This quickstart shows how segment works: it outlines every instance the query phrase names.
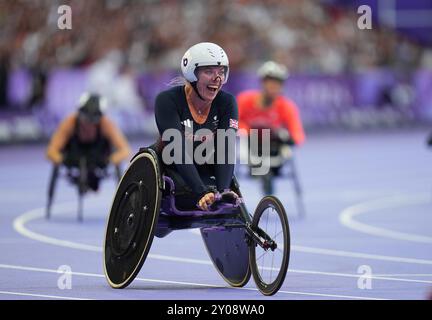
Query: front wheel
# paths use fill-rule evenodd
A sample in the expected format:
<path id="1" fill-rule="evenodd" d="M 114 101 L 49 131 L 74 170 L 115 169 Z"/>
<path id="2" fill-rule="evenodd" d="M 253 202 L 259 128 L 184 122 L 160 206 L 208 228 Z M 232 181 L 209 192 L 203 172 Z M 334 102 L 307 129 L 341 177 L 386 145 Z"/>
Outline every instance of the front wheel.
<path id="1" fill-rule="evenodd" d="M 257 233 L 264 243 L 272 245 L 262 247 L 256 243 L 250 246 L 250 264 L 253 277 L 256 284 L 261 293 L 269 296 L 275 294 L 280 288 L 284 282 L 289 263 L 290 249 L 290 234 L 288 220 L 283 206 L 279 200 L 273 196 L 266 196 L 261 200 L 256 209 L 253 218 L 251 227 L 253 231 Z"/>
<path id="2" fill-rule="evenodd" d="M 134 159 L 126 171 L 119 184 L 116 191 L 107 224 L 104 249 L 104 269 L 106 278 L 111 287 L 120 289 L 128 286 L 138 274 L 145 261 L 151 247 L 159 215 L 161 194 L 157 183 L 159 173 L 154 156 L 149 153 L 142 153 Z"/>

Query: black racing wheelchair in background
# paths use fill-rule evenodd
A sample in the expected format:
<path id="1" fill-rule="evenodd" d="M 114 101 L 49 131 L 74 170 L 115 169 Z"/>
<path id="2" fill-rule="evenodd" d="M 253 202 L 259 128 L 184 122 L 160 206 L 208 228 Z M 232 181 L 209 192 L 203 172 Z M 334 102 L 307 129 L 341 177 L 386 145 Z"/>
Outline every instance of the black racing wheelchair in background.
<path id="1" fill-rule="evenodd" d="M 59 177 L 66 177 L 67 180 L 77 188 L 78 198 L 77 218 L 81 223 L 83 220 L 83 199 L 85 194 L 90 191 L 97 191 L 101 180 L 114 176 L 119 182 L 122 174 L 120 165 L 114 165 L 110 166 L 107 160 L 110 149 L 107 145 L 105 152 L 96 154 L 89 154 L 74 152 L 66 152 L 67 155 L 64 162 L 60 165 L 53 165 L 51 174 L 48 186 L 46 210 L 45 215 L 46 219 L 50 219 L 51 215 L 51 210 L 54 199 L 54 194 Z"/>
<path id="2" fill-rule="evenodd" d="M 129 166 L 122 177 L 116 191 L 107 223 L 104 245 L 104 272 L 109 285 L 114 288 L 125 288 L 132 282 L 139 272 L 150 250 L 154 236 L 161 238 L 176 230 L 199 228 L 208 253 L 217 271 L 230 286 L 241 287 L 247 284 L 252 274 L 259 291 L 266 295 L 273 295 L 279 290 L 284 281 L 288 267 L 290 254 L 290 232 L 287 216 L 281 203 L 275 196 L 266 196 L 261 200 L 252 216 L 246 208 L 237 180 L 234 176 L 230 188 L 240 196 L 234 202 L 223 194 L 217 193 L 215 202 L 208 211 L 202 211 L 196 207 L 179 209 L 176 203 L 176 184 L 163 168 L 156 152 L 151 147 L 142 149 L 133 157 Z"/>

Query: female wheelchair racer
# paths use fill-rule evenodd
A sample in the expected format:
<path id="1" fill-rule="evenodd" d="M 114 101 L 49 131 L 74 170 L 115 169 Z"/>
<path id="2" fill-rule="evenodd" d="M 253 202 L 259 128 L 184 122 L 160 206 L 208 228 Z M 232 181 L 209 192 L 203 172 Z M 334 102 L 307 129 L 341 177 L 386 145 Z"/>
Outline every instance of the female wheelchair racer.
<path id="1" fill-rule="evenodd" d="M 104 270 L 109 284 L 114 288 L 123 288 L 129 285 L 140 271 L 150 249 L 154 235 L 161 238 L 175 230 L 199 228 L 211 260 L 223 279 L 232 286 L 241 287 L 247 283 L 252 273 L 259 290 L 266 295 L 277 293 L 285 278 L 289 262 L 290 246 L 289 226 L 284 208 L 277 198 L 269 196 L 262 199 L 252 217 L 247 210 L 234 175 L 234 163 L 227 162 L 230 153 L 235 152 L 235 144 L 229 144 L 227 136 L 221 145 L 215 132 L 219 129 L 234 133 L 238 126 L 236 101 L 233 96 L 220 90 L 228 77 L 228 58 L 223 49 L 214 43 L 199 43 L 188 50 L 183 57 L 181 67 L 187 85 L 174 87 L 159 94 L 156 100 L 155 116 L 161 138 L 157 143 L 147 148 L 142 148 L 134 158 L 120 181 L 111 209 L 106 229 L 104 249 Z M 197 164 L 185 148 L 189 138 L 195 151 L 204 142 L 212 142 L 214 154 L 220 154 L 220 147 L 225 159 L 212 163 Z M 183 151 L 179 161 L 168 165 L 166 148 L 175 141 L 164 136 L 168 129 L 181 133 L 180 147 L 170 150 L 176 152 Z"/>

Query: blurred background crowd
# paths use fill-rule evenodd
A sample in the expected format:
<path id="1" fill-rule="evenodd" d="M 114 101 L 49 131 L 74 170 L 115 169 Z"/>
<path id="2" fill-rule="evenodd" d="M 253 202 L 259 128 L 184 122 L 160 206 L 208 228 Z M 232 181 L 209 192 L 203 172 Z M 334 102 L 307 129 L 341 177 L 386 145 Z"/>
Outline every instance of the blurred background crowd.
<path id="1" fill-rule="evenodd" d="M 264 60 L 273 59 L 284 63 L 294 73 L 344 73 L 378 67 L 389 67 L 410 69 L 429 64 L 425 56 L 429 53 L 421 45 L 388 28 L 376 28 L 371 32 L 363 32 L 357 26 L 358 15 L 356 10 L 350 10 L 314 0 L 249 0 L 233 1 L 229 0 L 145 1 L 117 0 L 93 1 L 53 1 L 47 0 L 25 1 L 0 1 L 0 44 L 3 69 L 6 63 L 12 66 L 38 67 L 47 69 L 60 66 L 84 66 L 97 62 L 113 50 L 119 51 L 125 67 L 130 67 L 137 71 L 178 69 L 178 59 L 188 45 L 207 39 L 229 49 L 232 69 L 254 69 Z M 57 9 L 62 4 L 71 5 L 73 16 L 73 28 L 69 31 L 60 30 L 56 24 L 59 16 Z"/>
<path id="2" fill-rule="evenodd" d="M 72 105 L 80 91 L 87 89 L 111 96 L 112 104 L 123 110 L 151 110 L 154 92 L 150 92 L 155 80 L 162 83 L 152 90 L 159 90 L 163 85 L 161 78 L 179 74 L 179 60 L 187 48 L 197 42 L 210 41 L 220 44 L 228 52 L 233 75 L 246 75 L 250 78 L 262 62 L 271 59 L 286 65 L 292 76 L 309 77 L 307 81 L 325 76 L 349 77 L 341 82 L 351 82 L 351 75 L 388 70 L 391 74 L 382 77 L 394 79 L 381 81 L 372 99 L 361 101 L 363 94 L 352 88 L 337 89 L 349 91 L 350 103 L 354 105 L 366 105 L 392 103 L 395 96 L 406 105 L 423 105 L 429 101 L 416 101 L 428 88 L 429 79 L 412 79 L 416 70 L 432 70 L 432 55 L 431 44 L 401 32 L 397 28 L 379 22 L 375 13 L 372 30 L 360 30 L 357 25 L 359 17 L 355 1 L 342 1 L 296 0 L 196 0 L 172 1 L 99 0 L 95 1 L 59 0 L 1 0 L 0 8 L 0 110 L 28 110 L 44 108 L 48 112 L 61 108 L 68 112 L 72 107 L 59 106 L 59 101 L 66 100 L 65 105 Z M 58 6 L 68 4 L 72 10 L 72 30 L 60 30 L 57 24 L 59 17 Z M 58 70 L 85 70 L 85 85 L 68 84 L 69 75 L 58 79 Z M 318 112 L 311 102 L 304 102 L 306 126 L 317 124 L 307 113 Z M 374 12 L 382 9 L 377 1 L 368 0 Z M 243 83 L 228 88 L 235 93 L 247 85 Z M 419 32 L 429 32 L 432 26 L 428 29 L 422 26 Z M 50 83 L 54 80 L 65 88 Z M 432 7 L 430 3 L 424 9 L 429 11 Z M 414 115 L 409 113 L 408 118 L 412 119 Z M 414 87 L 420 81 L 420 87 Z M 149 80 L 149 75 L 156 77 Z"/>

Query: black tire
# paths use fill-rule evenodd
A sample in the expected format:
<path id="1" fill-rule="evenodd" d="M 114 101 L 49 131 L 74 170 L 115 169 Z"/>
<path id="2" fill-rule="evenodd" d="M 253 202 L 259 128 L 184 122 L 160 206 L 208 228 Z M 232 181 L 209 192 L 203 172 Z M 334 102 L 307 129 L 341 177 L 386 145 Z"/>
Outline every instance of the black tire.
<path id="1" fill-rule="evenodd" d="M 158 182 L 159 168 L 153 155 L 149 153 L 142 153 L 134 159 L 120 181 L 113 202 L 106 229 L 104 248 L 104 270 L 106 278 L 111 287 L 120 289 L 128 286 L 138 274 L 148 254 L 153 240 L 159 214 L 161 195 Z"/>
<path id="2" fill-rule="evenodd" d="M 265 196 L 270 195 L 271 195 L 274 193 L 273 186 L 273 177 L 271 173 L 269 173 L 261 177 L 262 183 L 262 189 Z"/>
<path id="3" fill-rule="evenodd" d="M 261 293 L 268 296 L 275 294 L 279 290 L 283 283 L 288 269 L 290 252 L 290 235 L 288 219 L 283 206 L 279 200 L 273 196 L 266 196 L 259 203 L 255 211 L 252 222 L 252 229 L 262 237 L 264 233 L 269 236 L 272 240 L 276 241 L 277 247 L 274 251 L 270 249 L 266 251 L 258 245 L 253 244 L 249 247 L 250 253 L 250 264 L 253 277 L 256 284 Z M 269 254 L 272 255 L 271 260 L 272 264 L 271 267 L 264 267 L 265 256 Z M 273 264 L 275 257 L 280 257 L 280 264 L 276 263 L 277 269 Z M 268 228 L 269 220 L 276 228 Z M 276 274 L 273 278 L 273 269 L 276 269 Z M 267 276 L 270 272 L 270 277 Z M 283 246 L 281 249 L 281 243 Z"/>
<path id="4" fill-rule="evenodd" d="M 53 203 L 55 189 L 58 178 L 60 167 L 59 169 L 59 165 L 54 165 L 53 167 L 51 176 L 48 189 L 48 196 L 46 210 L 46 216 L 45 214 L 46 219 L 50 219 L 51 213 L 52 201 Z"/>
<path id="5" fill-rule="evenodd" d="M 290 158 L 291 172 L 291 176 L 295 194 L 296 198 L 297 209 L 299 218 L 303 219 L 306 215 L 306 212 L 303 199 L 303 193 L 302 188 L 300 183 L 294 158 Z"/>
<path id="6" fill-rule="evenodd" d="M 117 182 L 120 182 L 122 176 L 121 173 L 121 169 L 120 165 L 115 165 L 115 176 L 117 180 Z"/>
<path id="7" fill-rule="evenodd" d="M 85 157 L 81 157 L 79 161 L 79 171 L 78 194 L 78 203 L 77 218 L 79 222 L 83 222 L 83 198 L 89 187 L 88 184 L 88 171 L 87 160 Z"/>

